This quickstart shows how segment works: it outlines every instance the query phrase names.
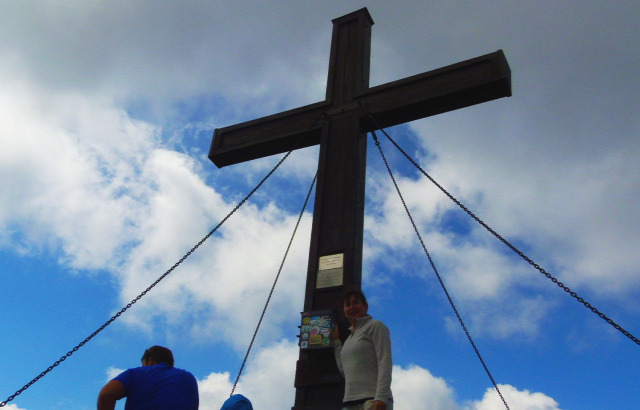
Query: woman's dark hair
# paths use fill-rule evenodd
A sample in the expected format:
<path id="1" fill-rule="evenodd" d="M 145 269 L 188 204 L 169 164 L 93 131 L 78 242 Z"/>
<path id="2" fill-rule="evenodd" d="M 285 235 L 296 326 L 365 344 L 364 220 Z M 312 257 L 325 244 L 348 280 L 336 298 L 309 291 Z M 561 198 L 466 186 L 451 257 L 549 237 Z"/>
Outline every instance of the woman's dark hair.
<path id="1" fill-rule="evenodd" d="M 172 367 L 174 366 L 174 360 L 172 352 L 170 349 L 160 346 L 156 345 L 146 349 L 143 355 L 141 360 L 144 362 L 152 359 L 158 363 L 164 363 Z"/>
<path id="2" fill-rule="evenodd" d="M 361 290 L 357 289 L 348 289 L 342 293 L 340 300 L 341 305 L 344 306 L 344 302 L 353 296 L 357 297 L 363 304 L 368 305 L 366 298 L 364 294 Z"/>

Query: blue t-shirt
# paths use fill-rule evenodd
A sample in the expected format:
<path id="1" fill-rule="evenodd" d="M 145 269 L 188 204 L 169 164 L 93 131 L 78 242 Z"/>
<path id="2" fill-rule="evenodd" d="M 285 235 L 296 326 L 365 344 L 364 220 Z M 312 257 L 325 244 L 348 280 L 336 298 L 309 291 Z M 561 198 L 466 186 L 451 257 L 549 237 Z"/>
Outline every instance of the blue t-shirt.
<path id="1" fill-rule="evenodd" d="M 199 401 L 197 382 L 195 378 L 190 372 L 161 363 L 160 364 L 129 369 L 114 378 L 124 385 L 126 399 L 125 410 L 194 410 L 198 409 Z"/>

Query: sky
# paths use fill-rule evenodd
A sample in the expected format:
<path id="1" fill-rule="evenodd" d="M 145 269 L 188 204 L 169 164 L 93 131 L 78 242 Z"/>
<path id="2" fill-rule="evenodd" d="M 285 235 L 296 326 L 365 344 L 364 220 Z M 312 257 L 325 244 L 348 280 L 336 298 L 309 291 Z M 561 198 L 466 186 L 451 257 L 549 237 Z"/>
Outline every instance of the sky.
<path id="1" fill-rule="evenodd" d="M 372 18 L 371 87 L 503 49 L 512 71 L 513 96 L 390 128 L 386 131 L 442 186 L 531 259 L 633 335 L 640 338 L 640 188 L 640 47 L 640 3 L 632 1 L 402 1 L 163 1 L 106 2 L 69 0 L 64 2 L 3 1 L 0 17 L 0 314 L 0 400 L 6 399 L 86 338 L 172 266 L 230 212 L 283 156 L 279 155 L 219 169 L 206 158 L 214 129 L 324 100 L 333 19 L 367 6 Z M 483 230 L 383 140 L 383 148 L 424 241 L 478 349 L 511 409 L 633 409 L 639 400 L 640 346 L 593 313 Z M 192 371 L 199 383 L 201 410 L 219 409 L 231 390 L 284 254 L 317 165 L 318 147 L 295 151 L 257 193 L 180 266 L 103 331 L 6 406 L 10 410 L 92 409 L 101 386 L 122 370 L 139 365 L 144 348 L 157 344 L 172 348 L 178 367 Z M 504 407 L 461 328 L 417 240 L 371 139 L 367 166 L 363 282 L 372 315 L 389 326 L 393 344 L 395 409 L 484 410 Z M 303 304 L 312 210 L 306 210 L 236 391 L 250 398 L 256 409 L 285 409 L 293 406 L 298 325 Z"/>

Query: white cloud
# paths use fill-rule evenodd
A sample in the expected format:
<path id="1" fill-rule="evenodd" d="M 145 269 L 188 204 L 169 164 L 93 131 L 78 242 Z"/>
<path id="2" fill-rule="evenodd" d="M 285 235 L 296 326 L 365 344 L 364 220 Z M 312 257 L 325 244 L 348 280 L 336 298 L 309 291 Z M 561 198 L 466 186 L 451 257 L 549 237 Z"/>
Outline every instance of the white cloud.
<path id="1" fill-rule="evenodd" d="M 233 216 L 215 236 L 211 238 L 140 303 L 132 314 L 122 318 L 127 322 L 142 325 L 149 317 L 164 316 L 182 332 L 187 331 L 198 340 L 223 340 L 239 348 L 244 348 L 255 327 L 277 273 L 297 218 L 282 211 L 272 205 L 259 209 L 252 205 L 247 205 Z M 144 221 L 144 239 L 131 253 L 124 271 L 123 302 L 130 300 L 176 261 L 205 234 L 202 221 L 211 220 L 210 212 L 216 212 L 219 221 L 229 211 L 230 205 L 225 203 L 213 204 L 211 200 L 203 197 L 200 201 L 187 200 L 182 203 L 154 197 L 150 217 Z M 279 325 L 288 318 L 297 317 L 302 295 L 298 290 L 304 287 L 307 251 L 306 239 L 310 228 L 310 216 L 306 215 L 287 259 L 267 312 L 267 319 L 260 330 L 265 340 L 280 336 Z M 189 215 L 184 219 L 176 220 L 173 215 Z M 186 317 L 191 325 L 183 329 Z M 184 232 L 177 236 L 170 232 Z M 199 213 L 201 218 L 192 218 Z M 166 194 L 158 192 L 159 197 Z"/>
<path id="2" fill-rule="evenodd" d="M 474 229 L 468 235 L 458 235 L 452 230 L 440 230 L 440 225 L 451 207 L 444 195 L 437 195 L 431 184 L 422 180 L 412 180 L 402 177 L 396 177 L 405 201 L 409 208 L 423 240 L 450 295 L 461 312 L 468 327 L 477 336 L 490 336 L 503 339 L 517 335 L 524 335 L 529 338 L 537 334 L 540 324 L 553 305 L 536 281 L 536 272 L 526 264 L 513 259 L 493 237 Z M 370 264 L 381 259 L 391 272 L 398 271 L 397 276 L 411 275 L 421 277 L 439 288 L 432 269 L 422 249 L 400 200 L 391 183 L 372 177 L 373 199 L 365 225 L 369 239 L 365 253 Z M 447 319 L 447 328 L 456 334 L 460 330 L 456 318 L 451 317 Z M 408 271 L 405 267 L 410 254 L 416 255 L 418 266 Z"/>
<path id="3" fill-rule="evenodd" d="M 255 408 L 276 409 L 287 408 L 293 405 L 295 396 L 294 381 L 296 363 L 299 351 L 297 343 L 284 340 L 280 342 L 257 351 L 250 358 L 245 368 L 244 373 L 236 387 L 235 394 L 242 394 L 252 402 Z M 217 410 L 230 395 L 234 380 L 230 379 L 229 373 L 212 373 L 204 380 L 199 383 L 201 409 L 206 410 Z"/>
<path id="4" fill-rule="evenodd" d="M 247 365 L 247 373 L 241 380 L 242 386 L 238 386 L 238 392 L 248 397 L 254 402 L 265 408 L 287 408 L 292 405 L 295 397 L 294 383 L 296 364 L 298 357 L 299 349 L 296 342 L 284 340 L 257 353 L 253 359 Z"/>
<path id="5" fill-rule="evenodd" d="M 621 150 L 609 149 L 598 154 L 588 154 L 579 148 L 573 152 L 558 152 L 557 143 L 543 139 L 536 141 L 533 135 L 527 136 L 526 131 L 513 133 L 520 136 L 517 146 L 489 135 L 479 136 L 470 128 L 456 130 L 456 124 L 449 123 L 452 129 L 446 143 L 429 139 L 429 149 L 440 158 L 432 164 L 431 174 L 504 237 L 512 241 L 523 241 L 526 246 L 531 246 L 530 257 L 576 286 L 604 292 L 624 293 L 625 288 L 638 286 L 634 268 L 640 261 L 639 256 L 629 248 L 639 229 L 637 208 L 628 205 L 640 199 L 638 191 L 633 188 L 640 183 L 638 174 L 632 171 L 640 166 L 631 146 Z M 574 139 L 577 147 L 599 145 L 600 136 L 583 136 L 587 138 Z"/>
<path id="6" fill-rule="evenodd" d="M 0 139 L 4 148 L 0 154 L 0 174 L 4 182 L 0 203 L 0 224 L 3 228 L 0 243 L 28 251 L 32 246 L 61 246 L 69 263 L 76 268 L 101 268 L 111 262 L 136 217 L 130 213 L 140 188 L 135 179 L 137 167 L 144 164 L 146 152 L 154 141 L 154 127 L 129 119 L 122 111 L 102 101 L 74 94 L 51 94 L 22 82 L 18 76 L 12 86 L 0 90 L 0 106 L 11 118 L 0 125 Z"/>
<path id="7" fill-rule="evenodd" d="M 521 410 L 554 410 L 559 409 L 558 403 L 553 399 L 543 393 L 537 392 L 531 392 L 525 389 L 521 391 L 509 385 L 503 385 L 499 384 L 498 388 L 510 408 Z M 470 410 L 493 410 L 505 407 L 503 402 L 494 388 L 488 388 L 481 401 L 475 401 L 464 408 Z"/>
<path id="8" fill-rule="evenodd" d="M 393 373 L 392 391 L 394 396 L 394 409 L 399 410 L 423 409 L 438 410 L 456 410 L 460 408 L 458 404 L 456 404 L 453 390 L 443 379 L 433 376 L 428 370 L 415 365 L 411 365 L 405 369 L 399 366 L 394 366 Z"/>
<path id="9" fill-rule="evenodd" d="M 222 373 L 212 373 L 203 380 L 199 381 L 198 384 L 200 403 L 200 408 L 204 410 L 219 410 L 224 402 L 229 396 L 233 386 L 233 381 L 230 380 L 230 376 L 228 372 Z"/>
<path id="10" fill-rule="evenodd" d="M 197 162 L 187 156 L 162 148 L 156 139 L 157 130 L 145 123 L 132 120 L 122 111 L 101 101 L 73 94 L 49 94 L 41 89 L 24 85 L 2 89 L 0 93 L 0 105 L 12 118 L 0 125 L 0 137 L 5 148 L 0 153 L 0 174 L 4 182 L 0 210 L 1 241 L 4 245 L 29 254 L 45 246 L 61 253 L 60 259 L 73 268 L 80 270 L 100 269 L 109 271 L 121 282 L 123 303 L 127 303 L 170 267 L 232 209 L 235 204 L 227 202 L 200 179 Z M 260 210 L 249 203 L 234 215 L 224 227 L 158 288 L 123 317 L 123 322 L 142 324 L 141 316 L 166 315 L 175 326 L 193 311 L 203 315 L 194 318 L 191 331 L 200 338 L 209 337 L 212 333 L 243 346 L 256 323 L 276 274 L 297 218 L 270 204 Z M 301 304 L 300 288 L 304 287 L 310 215 L 305 215 L 268 313 L 270 319 L 263 329 L 266 335 L 272 335 L 282 321 Z"/>
<path id="11" fill-rule="evenodd" d="M 27 410 L 27 409 L 19 407 L 15 404 L 7 404 L 4 408 L 4 409 L 9 410 Z"/>
<path id="12" fill-rule="evenodd" d="M 283 341 L 261 349 L 249 361 L 234 393 L 246 395 L 256 408 L 275 409 L 292 407 L 294 402 L 295 390 L 293 386 L 295 374 L 295 364 L 298 357 L 298 347 L 295 342 Z M 489 387 L 481 399 L 464 404 L 456 402 L 456 392 L 444 379 L 433 376 L 428 370 L 416 365 L 411 365 L 406 368 L 394 365 L 392 390 L 394 395 L 394 409 L 401 410 L 423 409 L 428 410 L 483 410 L 504 408 L 504 405 L 494 389 Z M 201 408 L 208 410 L 218 409 L 230 395 L 234 380 L 228 372 L 211 374 L 199 382 Z M 549 410 L 558 409 L 557 403 L 551 398 L 540 392 L 521 391 L 509 385 L 498 385 L 510 408 L 532 410 Z"/>
<path id="13" fill-rule="evenodd" d="M 106 371 L 106 375 L 107 375 L 105 383 L 111 380 L 126 370 L 127 369 L 122 369 L 113 367 L 109 367 Z"/>
<path id="14" fill-rule="evenodd" d="M 121 282 L 123 303 L 127 303 L 170 267 L 231 210 L 236 203 L 226 201 L 201 179 L 197 163 L 187 156 L 162 148 L 156 138 L 158 130 L 148 124 L 130 119 L 124 112 L 104 102 L 75 94 L 53 93 L 18 82 L 0 92 L 0 106 L 12 119 L 0 124 L 0 137 L 5 148 L 0 153 L 0 174 L 5 182 L 0 193 L 0 240 L 3 245 L 28 254 L 45 247 L 61 252 L 60 260 L 77 270 L 107 270 Z M 176 272 L 125 316 L 123 322 L 142 324 L 141 315 L 166 315 L 172 324 L 182 323 L 191 308 L 205 315 L 194 321 L 192 330 L 200 339 L 213 333 L 244 346 L 248 334 L 255 325 L 276 274 L 297 218 L 271 204 L 261 209 L 247 203 Z M 269 336 L 291 312 L 297 312 L 302 298 L 296 290 L 304 287 L 310 215 L 305 215 L 291 251 L 269 311 L 270 320 L 263 330 Z M 210 317 L 216 317 L 213 328 L 209 327 Z"/>
<path id="15" fill-rule="evenodd" d="M 125 103 L 143 101 L 147 109 L 163 107 L 157 114 L 169 114 L 167 109 L 173 102 L 205 94 L 225 98 L 233 96 L 236 101 L 246 101 L 241 107 L 228 105 L 219 109 L 235 116 L 245 116 L 250 112 L 271 113 L 282 108 L 285 95 L 301 103 L 312 103 L 324 98 L 324 85 L 331 27 L 327 23 L 333 16 L 322 20 L 303 12 L 295 2 L 283 7 L 252 2 L 236 2 L 232 5 L 216 2 L 196 1 L 185 7 L 179 2 L 167 2 L 161 8 L 149 0 L 132 4 L 102 4 L 28 5 L 8 4 L 0 21 L 0 49 L 6 57 L 5 65 L 16 72 L 23 72 L 35 82 L 57 89 L 72 89 L 109 96 Z M 280 30 L 267 29 L 273 19 L 283 19 L 282 12 L 290 17 Z M 286 45 L 273 54 L 264 54 L 261 50 L 274 43 Z M 309 45 L 308 38 L 317 38 L 316 44 Z M 298 36 L 294 34 L 303 31 L 310 35 Z"/>

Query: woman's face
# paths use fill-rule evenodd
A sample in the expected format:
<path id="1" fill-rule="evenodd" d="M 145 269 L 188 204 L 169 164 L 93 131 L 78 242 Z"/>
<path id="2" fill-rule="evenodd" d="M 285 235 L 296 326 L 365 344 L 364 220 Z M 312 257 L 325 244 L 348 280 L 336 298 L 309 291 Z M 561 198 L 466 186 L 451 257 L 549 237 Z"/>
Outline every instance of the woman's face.
<path id="1" fill-rule="evenodd" d="M 346 318 L 353 324 L 359 318 L 367 315 L 368 305 L 361 300 L 357 295 L 350 295 L 344 302 L 344 313 Z"/>

